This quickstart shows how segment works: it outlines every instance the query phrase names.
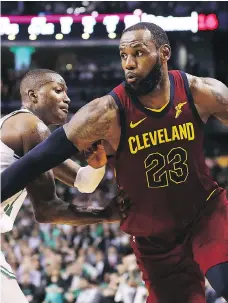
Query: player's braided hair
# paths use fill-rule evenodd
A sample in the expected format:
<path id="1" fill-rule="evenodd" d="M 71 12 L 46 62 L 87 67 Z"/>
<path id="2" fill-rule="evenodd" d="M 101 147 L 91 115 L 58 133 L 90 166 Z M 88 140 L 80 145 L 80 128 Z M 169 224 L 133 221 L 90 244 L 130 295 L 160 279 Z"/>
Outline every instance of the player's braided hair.
<path id="1" fill-rule="evenodd" d="M 170 43 L 167 35 L 165 31 L 159 26 L 153 23 L 145 22 L 141 22 L 127 28 L 123 31 L 122 35 L 125 33 L 130 31 L 146 29 L 150 31 L 151 35 L 151 39 L 152 39 L 156 47 L 158 48 L 161 46 L 165 44 L 168 44 L 170 47 Z"/>
<path id="2" fill-rule="evenodd" d="M 58 75 L 58 73 L 52 70 L 46 69 L 34 69 L 32 70 L 27 72 L 23 77 L 20 84 L 20 93 L 22 98 L 26 95 L 28 90 L 32 89 L 34 90 L 38 89 L 43 85 L 48 82 L 47 75 L 49 75 L 53 74 Z"/>

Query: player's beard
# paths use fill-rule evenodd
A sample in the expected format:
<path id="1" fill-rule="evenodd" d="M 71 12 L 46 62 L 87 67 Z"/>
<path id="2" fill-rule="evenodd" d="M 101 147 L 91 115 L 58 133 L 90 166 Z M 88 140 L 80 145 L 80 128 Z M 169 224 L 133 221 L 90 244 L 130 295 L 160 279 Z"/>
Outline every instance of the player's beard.
<path id="1" fill-rule="evenodd" d="M 149 73 L 146 78 L 140 81 L 135 85 L 129 84 L 126 80 L 125 87 L 126 91 L 129 95 L 133 95 L 140 96 L 146 95 L 155 91 L 158 86 L 161 82 L 162 78 L 162 69 L 161 64 L 159 58 L 159 56 L 157 56 L 157 61 Z"/>

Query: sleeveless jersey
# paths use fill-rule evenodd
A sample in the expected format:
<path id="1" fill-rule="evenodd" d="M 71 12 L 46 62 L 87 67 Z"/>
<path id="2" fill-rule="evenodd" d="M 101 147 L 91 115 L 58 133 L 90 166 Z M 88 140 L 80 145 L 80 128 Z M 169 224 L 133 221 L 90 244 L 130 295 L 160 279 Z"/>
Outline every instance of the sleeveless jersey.
<path id="1" fill-rule="evenodd" d="M 170 102 L 160 110 L 151 110 L 144 107 L 136 97 L 129 97 L 125 91 L 124 82 L 115 88 L 111 93 L 119 108 L 120 113 L 121 137 L 115 160 L 116 178 L 119 186 L 125 189 L 132 201 L 132 206 L 127 217 L 121 225 L 122 230 L 134 236 L 150 236 L 166 238 L 184 230 L 196 217 L 219 187 L 213 180 L 205 161 L 203 150 L 203 123 L 198 114 L 190 90 L 186 74 L 180 71 L 169 71 L 170 87 Z"/>
<path id="2" fill-rule="evenodd" d="M 3 233 L 12 230 L 15 219 L 27 195 L 27 193 L 25 189 L 16 194 L 5 201 L 1 203 L 0 220 L 0 232 Z M 1 150 L 0 148 L 1 158 L 1 173 L 9 166 L 18 159 L 21 158 L 15 154 L 13 150 L 6 145 L 0 140 L 0 144 Z M 0 119 L 0 129 L 1 129 L 4 122 L 11 117 L 19 113 L 30 113 L 30 111 L 26 109 L 20 109 L 9 114 Z"/>

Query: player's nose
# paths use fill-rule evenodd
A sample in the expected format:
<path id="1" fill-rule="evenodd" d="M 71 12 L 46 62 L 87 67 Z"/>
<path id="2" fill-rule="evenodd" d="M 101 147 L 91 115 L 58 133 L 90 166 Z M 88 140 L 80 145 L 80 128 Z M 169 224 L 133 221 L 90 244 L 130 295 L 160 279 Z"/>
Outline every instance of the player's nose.
<path id="1" fill-rule="evenodd" d="M 70 104 L 71 101 L 69 97 L 68 96 L 67 94 L 64 99 L 64 103 L 69 104 Z"/>
<path id="2" fill-rule="evenodd" d="M 132 70 L 136 68 L 136 61 L 133 56 L 128 56 L 126 62 L 125 68 L 128 70 Z"/>

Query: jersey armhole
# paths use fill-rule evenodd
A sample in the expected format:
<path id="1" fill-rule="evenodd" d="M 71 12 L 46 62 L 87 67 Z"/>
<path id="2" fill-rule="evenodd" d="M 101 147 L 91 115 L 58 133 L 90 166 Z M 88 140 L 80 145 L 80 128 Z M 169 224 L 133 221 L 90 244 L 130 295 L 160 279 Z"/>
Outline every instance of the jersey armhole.
<path id="1" fill-rule="evenodd" d="M 118 106 L 120 118 L 120 122 L 121 132 L 120 139 L 116 154 L 116 157 L 118 157 L 118 155 L 121 151 L 123 149 L 125 136 L 126 134 L 125 117 L 125 113 L 124 108 L 117 94 L 112 90 L 108 95 L 111 95 L 114 99 L 117 106 Z"/>
<path id="2" fill-rule="evenodd" d="M 189 85 L 188 80 L 186 75 L 187 74 L 182 71 L 179 71 L 183 80 L 185 90 L 190 106 L 193 113 L 197 120 L 201 126 L 204 126 L 205 124 L 202 120 L 196 108 L 194 101 Z"/>

